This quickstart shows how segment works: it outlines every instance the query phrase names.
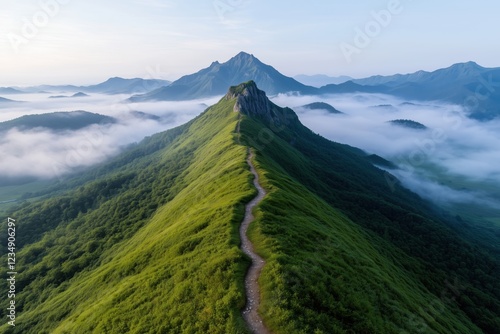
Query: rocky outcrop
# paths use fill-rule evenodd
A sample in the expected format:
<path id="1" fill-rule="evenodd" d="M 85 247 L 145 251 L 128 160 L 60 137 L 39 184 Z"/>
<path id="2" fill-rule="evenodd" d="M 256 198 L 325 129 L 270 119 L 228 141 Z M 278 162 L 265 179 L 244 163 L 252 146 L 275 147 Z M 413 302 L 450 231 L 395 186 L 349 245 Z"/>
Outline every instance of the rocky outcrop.
<path id="1" fill-rule="evenodd" d="M 235 105 L 233 110 L 252 117 L 258 118 L 266 122 L 277 126 L 290 124 L 294 121 L 298 121 L 296 114 L 291 109 L 278 107 L 267 98 L 266 93 L 258 88 L 254 81 L 249 81 L 239 85 L 230 87 L 228 92 L 225 97 L 227 100 L 236 99 Z"/>

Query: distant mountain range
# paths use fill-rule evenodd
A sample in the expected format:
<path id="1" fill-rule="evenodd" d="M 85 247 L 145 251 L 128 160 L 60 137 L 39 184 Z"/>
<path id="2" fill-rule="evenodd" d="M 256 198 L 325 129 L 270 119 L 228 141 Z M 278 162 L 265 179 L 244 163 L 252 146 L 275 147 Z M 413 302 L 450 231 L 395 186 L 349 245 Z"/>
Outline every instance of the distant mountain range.
<path id="1" fill-rule="evenodd" d="M 458 63 L 446 68 L 440 69 L 430 72 L 420 70 L 416 72 L 408 74 L 398 74 L 386 76 L 377 75 L 362 79 L 353 79 L 352 82 L 362 85 L 367 85 L 371 86 L 384 85 L 391 87 L 395 87 L 403 84 L 414 83 L 432 85 L 430 86 L 441 85 L 444 83 L 451 83 L 452 81 L 467 82 L 483 73 L 487 69 L 474 62 L 470 61 L 465 63 Z"/>
<path id="2" fill-rule="evenodd" d="M 387 76 L 376 76 L 360 79 L 354 79 L 345 76 L 336 78 L 323 75 L 307 76 L 303 75 L 297 76 L 303 83 L 279 73 L 275 68 L 262 62 L 254 56 L 245 52 L 241 52 L 225 63 L 213 62 L 210 66 L 195 73 L 181 77 L 168 86 L 162 87 L 147 93 L 132 96 L 127 102 L 157 101 L 166 100 L 187 100 L 213 96 L 223 95 L 227 86 L 236 84 L 243 81 L 253 80 L 269 95 L 293 92 L 305 95 L 317 95 L 351 93 L 379 93 L 392 95 L 409 100 L 434 100 L 452 103 L 464 106 L 471 117 L 478 119 L 489 119 L 497 117 L 500 113 L 500 68 L 485 68 L 473 62 L 459 63 L 446 68 L 430 72 L 424 71 L 419 71 L 409 74 L 399 74 Z M 313 87 L 330 82 L 337 82 L 327 84 L 320 87 Z"/>
<path id="3" fill-rule="evenodd" d="M 136 78 L 128 79 L 117 77 L 113 77 L 99 84 L 87 86 L 63 85 L 43 85 L 28 87 L 5 87 L 0 89 L 0 93 L 6 94 L 21 93 L 57 92 L 79 92 L 90 93 L 113 94 L 134 94 L 148 92 L 156 89 L 160 87 L 169 85 L 171 82 L 166 80 L 154 79 L 146 79 Z"/>
<path id="4" fill-rule="evenodd" d="M 390 94 L 404 99 L 425 101 L 435 100 L 453 103 L 463 106 L 472 118 L 483 120 L 491 119 L 500 116 L 500 68 L 485 68 L 473 62 L 455 64 L 449 67 L 430 72 L 420 71 L 409 74 L 399 74 L 388 76 L 374 76 L 362 79 L 355 79 L 342 84 L 324 86 L 319 89 L 320 94 L 324 94 L 358 92 Z"/>
<path id="5" fill-rule="evenodd" d="M 294 79 L 304 84 L 319 88 L 320 87 L 330 84 L 338 84 L 353 80 L 353 78 L 349 76 L 344 76 L 333 77 L 321 74 L 313 75 L 304 75 L 300 75 L 294 76 Z"/>
<path id="6" fill-rule="evenodd" d="M 387 76 L 375 76 L 359 79 L 353 79 L 349 77 L 330 77 L 323 75 L 308 76 L 302 75 L 295 77 L 305 82 L 302 83 L 277 71 L 274 67 L 263 63 L 252 54 L 241 52 L 225 63 L 213 62 L 210 66 L 190 75 L 186 75 L 173 82 L 163 80 L 134 78 L 130 79 L 115 77 L 96 85 L 84 86 L 63 85 L 59 86 L 44 85 L 24 88 L 12 87 L 0 87 L 0 94 L 12 94 L 22 92 L 73 92 L 133 95 L 126 102 L 161 101 L 171 101 L 188 100 L 223 95 L 227 87 L 253 79 L 269 96 L 292 92 L 304 95 L 317 95 L 351 93 L 376 93 L 389 94 L 406 100 L 441 101 L 461 105 L 473 119 L 487 120 L 500 116 L 500 68 L 485 68 L 473 62 L 460 63 L 431 72 L 419 71 L 409 74 L 398 74 Z"/>
<path id="7" fill-rule="evenodd" d="M 392 86 L 388 93 L 409 99 L 422 100 L 441 100 L 457 104 L 462 106 L 469 112 L 471 117 L 477 119 L 486 120 L 500 116 L 500 68 L 484 68 L 473 62 L 467 62 L 453 65 L 447 68 L 429 72 L 420 71 L 399 80 L 395 80 L 385 85 Z"/>
<path id="8" fill-rule="evenodd" d="M 186 100 L 221 95 L 225 94 L 227 87 L 233 85 L 250 80 L 254 80 L 267 94 L 274 95 L 279 93 L 296 92 L 303 94 L 316 94 L 317 88 L 305 85 L 290 77 L 285 76 L 269 65 L 263 63 L 253 55 L 243 52 L 241 52 L 225 63 L 213 62 L 210 66 L 190 75 L 186 75 L 175 81 L 169 86 L 160 88 L 146 94 L 138 95 L 131 97 L 129 101 L 134 102 L 168 100 Z"/>
<path id="9" fill-rule="evenodd" d="M 18 101 L 5 98 L 1 97 L 0 98 L 0 103 L 16 103 L 21 102 L 23 101 Z"/>
<path id="10" fill-rule="evenodd" d="M 70 98 L 81 97 L 85 97 L 89 96 L 89 95 L 82 92 L 78 92 L 70 96 L 64 95 L 49 96 L 49 98 Z"/>
<path id="11" fill-rule="evenodd" d="M 411 100 L 438 100 L 465 105 L 473 118 L 487 119 L 495 117 L 499 114 L 498 105 L 500 101 L 500 90 L 495 88 L 500 77 L 500 68 L 484 68 L 473 62 L 455 64 L 449 67 L 431 72 L 419 71 L 409 74 L 399 74 L 388 76 L 376 76 L 360 79 L 352 79 L 346 76 L 335 78 L 322 75 L 310 76 L 296 76 L 312 86 L 301 83 L 293 78 L 285 76 L 269 65 L 263 63 L 253 55 L 241 52 L 225 63 L 213 62 L 210 66 L 195 73 L 181 77 L 168 86 L 164 86 L 146 93 L 132 96 L 128 101 L 133 102 L 171 100 L 187 100 L 220 95 L 224 94 L 227 86 L 236 84 L 243 81 L 254 80 L 269 96 L 281 93 L 295 92 L 305 95 L 315 95 L 349 93 L 359 92 L 364 93 L 378 93 L 389 94 Z M 338 82 L 321 86 L 320 88 L 313 87 L 332 80 Z"/>
<path id="12" fill-rule="evenodd" d="M 112 94 L 131 94 L 135 93 L 148 92 L 152 90 L 156 89 L 160 87 L 167 86 L 171 83 L 170 81 L 155 79 L 143 79 L 139 78 L 129 79 L 125 79 L 118 77 L 113 77 L 102 83 L 95 85 L 85 87 L 84 92 Z"/>
<path id="13" fill-rule="evenodd" d="M 23 92 L 17 89 L 15 89 L 11 87 L 0 87 L 0 94 L 18 94 L 23 93 Z"/>

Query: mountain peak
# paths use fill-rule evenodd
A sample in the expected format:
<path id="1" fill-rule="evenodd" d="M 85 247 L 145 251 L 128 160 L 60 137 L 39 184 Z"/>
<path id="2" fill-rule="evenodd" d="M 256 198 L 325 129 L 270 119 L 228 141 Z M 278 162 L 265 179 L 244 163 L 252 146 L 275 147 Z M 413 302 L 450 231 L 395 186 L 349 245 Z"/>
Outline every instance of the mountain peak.
<path id="1" fill-rule="evenodd" d="M 250 54 L 242 51 L 236 55 L 229 60 L 228 63 L 234 65 L 238 66 L 242 66 L 246 65 L 247 66 L 251 65 L 252 66 L 256 66 L 254 65 L 260 66 L 264 65 L 259 59 L 252 54 Z"/>
<path id="2" fill-rule="evenodd" d="M 231 86 L 224 98 L 227 100 L 236 99 L 236 100 L 233 110 L 247 116 L 259 118 L 267 122 L 277 125 L 285 124 L 286 125 L 290 124 L 290 121 L 299 119 L 291 109 L 286 108 L 282 109 L 272 103 L 267 97 L 265 92 L 259 89 L 254 81 L 251 80 L 235 86 Z"/>
<path id="3" fill-rule="evenodd" d="M 122 81 L 126 80 L 126 79 L 119 77 L 112 77 L 108 78 L 105 82 L 113 82 Z"/>
<path id="4" fill-rule="evenodd" d="M 265 94 L 263 91 L 259 90 L 256 84 L 253 80 L 249 80 L 249 81 L 238 84 L 240 85 L 232 86 L 230 87 L 227 94 L 226 95 L 229 99 L 232 98 L 237 97 L 240 95 L 248 95 L 251 93 L 255 94 L 259 94 L 259 92 L 261 92 Z"/>
<path id="5" fill-rule="evenodd" d="M 463 71 L 475 71 L 484 70 L 484 68 L 473 61 L 467 61 L 469 62 L 459 63 L 454 64 L 448 68 L 453 69 Z"/>
<path id="6" fill-rule="evenodd" d="M 213 62 L 210 66 L 192 74 L 184 76 L 167 86 L 148 93 L 131 97 L 129 100 L 135 102 L 153 100 L 186 100 L 212 96 L 223 95 L 227 92 L 227 87 L 231 85 L 236 85 L 249 80 L 254 80 L 268 94 L 276 94 L 290 92 L 298 92 L 304 94 L 316 93 L 316 88 L 304 85 L 292 78 L 279 73 L 275 68 L 262 62 L 253 55 L 245 52 L 240 52 L 224 63 Z"/>
<path id="7" fill-rule="evenodd" d="M 236 58 L 255 58 L 253 54 L 250 54 L 243 51 L 239 52 L 236 56 L 233 57 Z"/>
<path id="8" fill-rule="evenodd" d="M 258 115 L 267 117 L 271 114 L 272 108 L 271 104 L 264 91 L 259 89 L 254 81 L 252 80 L 230 87 L 225 97 L 227 99 L 237 99 L 233 110 L 249 116 L 254 116 Z"/>
<path id="9" fill-rule="evenodd" d="M 461 63 L 460 63 L 456 65 L 461 65 L 465 67 L 480 68 L 484 68 L 475 62 L 473 61 L 467 61 L 469 62 Z"/>

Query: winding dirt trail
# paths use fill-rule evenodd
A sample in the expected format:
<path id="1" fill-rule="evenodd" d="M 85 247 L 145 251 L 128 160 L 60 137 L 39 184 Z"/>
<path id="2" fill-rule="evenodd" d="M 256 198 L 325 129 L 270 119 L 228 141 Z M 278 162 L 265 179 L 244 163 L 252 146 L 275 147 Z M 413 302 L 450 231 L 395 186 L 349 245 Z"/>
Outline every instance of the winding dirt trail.
<path id="1" fill-rule="evenodd" d="M 260 316 L 257 311 L 260 303 L 260 292 L 258 282 L 261 270 L 265 263 L 263 259 L 254 252 L 254 248 L 247 236 L 247 231 L 250 224 L 254 219 L 252 212 L 253 208 L 263 199 L 266 193 L 259 183 L 258 175 L 252 162 L 253 152 L 249 149 L 249 153 L 247 159 L 248 164 L 254 177 L 253 183 L 258 191 L 257 196 L 248 203 L 245 208 L 245 215 L 242 223 L 240 227 L 241 250 L 251 258 L 252 263 L 245 277 L 245 290 L 247 299 L 245 308 L 242 313 L 245 320 L 252 333 L 257 334 L 266 334 L 271 332 L 265 326 Z"/>

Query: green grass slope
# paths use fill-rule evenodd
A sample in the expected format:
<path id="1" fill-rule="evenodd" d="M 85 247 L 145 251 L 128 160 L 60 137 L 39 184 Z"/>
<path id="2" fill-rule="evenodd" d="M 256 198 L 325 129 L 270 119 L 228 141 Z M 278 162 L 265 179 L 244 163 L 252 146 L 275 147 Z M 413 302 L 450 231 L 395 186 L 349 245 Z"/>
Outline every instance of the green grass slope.
<path id="1" fill-rule="evenodd" d="M 457 297 L 450 291 L 446 292 L 446 300 L 429 292 L 421 281 L 415 277 L 415 271 L 422 272 L 423 268 L 419 262 L 411 259 L 389 243 L 363 230 L 340 212 L 329 205 L 285 174 L 280 174 L 277 166 L 271 173 L 265 173 L 267 186 L 272 190 L 259 210 L 259 223 L 254 227 L 252 234 L 267 262 L 261 281 L 264 296 L 261 311 L 267 324 L 277 333 L 415 333 L 422 329 L 427 333 L 482 333 L 451 301 Z M 265 166 L 271 166 L 272 162 L 260 157 L 262 170 L 270 171 Z M 443 290 L 447 286 L 443 280 Z"/>
<path id="2" fill-rule="evenodd" d="M 296 121 L 292 111 L 275 107 L 274 114 L 281 114 L 280 121 L 275 122 L 267 117 L 244 118 L 241 124 L 242 140 L 257 150 L 256 160 L 263 182 L 269 193 L 259 209 L 259 221 L 253 226 L 252 235 L 258 244 L 258 250 L 267 261 L 261 280 L 264 297 L 261 312 L 271 328 L 277 333 L 419 333 L 495 333 L 500 327 L 500 285 L 497 279 L 500 273 L 498 260 L 470 240 L 463 239 L 457 231 L 435 214 L 431 206 L 399 185 L 390 175 L 372 166 L 363 152 L 351 147 L 331 142 L 316 135 Z M 290 126 L 283 126 L 282 118 L 292 120 Z"/>
<path id="3" fill-rule="evenodd" d="M 0 331 L 9 333 L 245 333 L 244 324 L 239 312 L 244 305 L 243 278 L 248 262 L 239 249 L 238 227 L 243 216 L 244 205 L 254 193 L 246 161 L 246 147 L 235 145 L 234 132 L 237 119 L 229 100 L 215 107 L 182 128 L 152 137 L 132 151 L 93 173 L 101 176 L 64 196 L 53 198 L 36 205 L 30 205 L 12 214 L 19 223 L 18 235 L 21 248 L 18 252 L 17 310 L 19 314 L 16 327 L 2 326 Z"/>

